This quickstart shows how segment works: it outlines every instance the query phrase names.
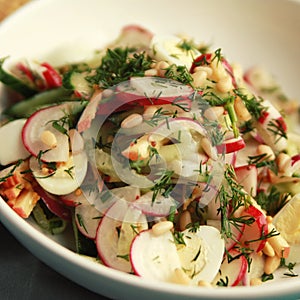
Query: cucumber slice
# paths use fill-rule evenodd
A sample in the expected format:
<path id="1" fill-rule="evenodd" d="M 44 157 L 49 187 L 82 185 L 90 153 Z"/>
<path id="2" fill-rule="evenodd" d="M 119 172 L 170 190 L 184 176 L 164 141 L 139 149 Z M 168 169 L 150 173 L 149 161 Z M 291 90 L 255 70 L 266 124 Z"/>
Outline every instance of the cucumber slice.
<path id="1" fill-rule="evenodd" d="M 86 72 L 79 72 L 74 70 L 65 75 L 63 81 L 63 86 L 67 89 L 74 91 L 82 97 L 85 98 L 89 98 L 91 95 L 93 91 L 92 85 L 86 78 L 89 74 Z"/>
<path id="2" fill-rule="evenodd" d="M 5 57 L 0 59 L 0 81 L 14 90 L 26 97 L 29 97 L 37 93 L 37 90 L 32 86 L 31 86 L 29 81 L 23 80 L 14 75 L 11 71 L 11 70 L 14 65 L 14 64 L 9 57 Z"/>
<path id="3" fill-rule="evenodd" d="M 72 91 L 61 88 L 50 90 L 37 94 L 30 98 L 26 100 L 21 101 L 6 109 L 3 113 L 8 116 L 15 118 L 27 118 L 33 113 L 39 109 L 46 106 L 57 104 L 62 102 L 71 100 Z"/>

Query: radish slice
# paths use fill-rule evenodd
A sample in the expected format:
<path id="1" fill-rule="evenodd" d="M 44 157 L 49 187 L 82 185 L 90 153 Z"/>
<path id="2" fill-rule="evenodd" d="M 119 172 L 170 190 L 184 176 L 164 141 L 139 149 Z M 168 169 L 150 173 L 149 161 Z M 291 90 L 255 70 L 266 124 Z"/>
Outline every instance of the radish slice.
<path id="1" fill-rule="evenodd" d="M 130 262 L 126 258 L 122 258 L 118 256 L 118 246 L 119 236 L 118 229 L 120 229 L 124 218 L 128 209 L 128 204 L 124 199 L 119 199 L 108 209 L 101 221 L 98 228 L 95 241 L 97 249 L 99 256 L 104 264 L 110 267 L 127 273 L 131 272 L 131 267 Z"/>
<path id="2" fill-rule="evenodd" d="M 169 215 L 172 208 L 177 206 L 176 203 L 175 199 L 170 196 L 166 197 L 165 197 L 160 194 L 158 194 L 153 200 L 153 193 L 152 191 L 143 195 L 137 200 L 133 203 L 133 206 L 140 210 L 145 214 L 151 216 L 162 217 L 167 216 Z"/>
<path id="3" fill-rule="evenodd" d="M 243 224 L 238 227 L 234 226 L 231 222 L 229 225 L 230 226 L 230 230 L 232 234 L 232 237 L 230 238 L 226 238 L 225 243 L 225 247 L 227 251 L 231 250 L 240 240 L 243 234 L 245 227 L 245 225 Z M 221 229 L 221 221 L 219 220 L 214 220 L 211 219 L 207 220 L 207 225 L 212 226 L 214 227 L 220 231 Z"/>
<path id="4" fill-rule="evenodd" d="M 76 155 L 70 156 L 67 162 L 56 167 L 56 170 L 52 170 L 47 168 L 47 164 L 41 167 L 38 159 L 34 157 L 31 157 L 30 162 L 30 167 L 37 182 L 48 192 L 57 195 L 65 195 L 70 193 L 74 191 L 79 188 L 83 181 L 85 177 L 87 170 L 87 157 L 85 152 L 82 152 Z"/>
<path id="5" fill-rule="evenodd" d="M 241 136 L 239 136 L 239 137 L 226 140 L 221 145 L 217 145 L 216 147 L 218 151 L 218 153 L 230 153 L 238 151 L 242 149 L 246 146 L 245 142 Z"/>
<path id="6" fill-rule="evenodd" d="M 212 282 L 219 270 L 223 258 L 224 250 L 224 241 L 221 237 L 219 230 L 211 226 L 202 225 L 195 233 L 188 230 L 182 231 L 185 244 L 178 247 L 178 254 L 180 258 L 182 268 L 191 279 L 191 283 L 196 285 L 200 280 L 204 280 L 208 282 Z"/>
<path id="7" fill-rule="evenodd" d="M 87 204 L 89 203 L 86 199 L 83 194 L 77 195 L 76 191 L 75 191 L 71 193 L 66 195 L 61 195 L 60 198 L 63 203 L 67 206 L 72 207 L 74 207 L 81 204 Z"/>
<path id="8" fill-rule="evenodd" d="M 259 209 L 252 205 L 251 205 L 247 208 L 246 208 L 242 214 L 242 216 L 255 219 L 253 223 L 245 226 L 244 232 L 240 240 L 243 243 L 248 247 L 257 252 L 261 251 L 264 247 L 266 243 L 266 238 L 262 238 L 268 234 L 268 225 L 265 214 Z"/>
<path id="9" fill-rule="evenodd" d="M 125 187 L 114 188 L 109 191 L 114 194 L 117 197 L 126 199 L 127 202 L 133 202 L 139 198 L 140 196 L 140 190 L 138 187 L 134 186 L 123 186 Z"/>
<path id="10" fill-rule="evenodd" d="M 33 187 L 34 191 L 39 195 L 50 211 L 59 217 L 66 220 L 71 220 L 71 212 L 68 208 L 64 206 L 60 198 L 55 195 L 48 193 L 40 186 L 35 184 Z"/>
<path id="11" fill-rule="evenodd" d="M 62 123 L 58 120 L 62 120 L 67 117 L 67 115 L 71 113 L 72 109 L 79 105 L 77 102 L 68 102 L 63 104 L 49 107 L 40 110 L 34 113 L 26 122 L 22 131 L 22 138 L 25 148 L 35 157 L 41 156 L 42 161 L 53 162 L 66 162 L 69 158 L 69 141 L 67 133 L 69 129 L 67 120 Z M 43 142 L 41 137 L 44 132 L 47 132 L 53 140 L 48 143 L 44 141 Z M 65 131 L 64 133 L 54 128 L 54 123 L 57 122 L 61 125 L 61 129 Z M 55 141 L 55 144 L 49 145 Z"/>
<path id="12" fill-rule="evenodd" d="M 188 99 L 193 95 L 194 91 L 192 87 L 183 84 L 171 79 L 156 77 L 132 77 L 130 80 L 130 86 L 133 90 L 133 95 L 142 96 L 148 100 L 145 104 L 142 101 L 142 105 L 150 105 L 152 100 L 154 101 L 153 105 L 158 104 L 170 103 L 174 101 L 175 105 L 178 101 L 189 100 L 187 104 L 192 101 Z"/>
<path id="13" fill-rule="evenodd" d="M 153 34 L 148 30 L 147 29 L 137 25 L 133 24 L 125 26 L 124 26 L 121 32 L 119 37 L 117 39 L 113 44 L 112 47 L 119 47 L 126 48 L 124 47 L 135 48 L 141 48 L 141 49 L 149 47 Z"/>
<path id="14" fill-rule="evenodd" d="M 287 130 L 287 126 L 282 116 L 279 112 L 270 101 L 264 100 L 261 105 L 267 109 L 258 120 L 256 123 L 257 135 L 268 145 L 276 152 L 283 151 L 287 146 L 287 139 L 285 137 Z"/>
<path id="15" fill-rule="evenodd" d="M 23 145 L 22 141 L 21 134 L 23 127 L 26 122 L 26 119 L 17 119 L 6 124 L 0 127 L 0 140 L 5 142 L 5 147 L 0 147 L 0 165 L 7 165 L 11 163 L 15 162 L 19 159 L 23 159 L 27 158 L 30 154 Z"/>
<path id="16" fill-rule="evenodd" d="M 224 259 L 221 265 L 219 273 L 214 280 L 215 285 L 218 282 L 222 281 L 226 283 L 226 281 L 228 286 L 236 286 L 242 282 L 246 275 L 248 267 L 247 259 L 236 250 L 232 249 Z M 229 254 L 230 260 L 228 257 Z"/>
<path id="17" fill-rule="evenodd" d="M 168 231 L 158 236 L 154 235 L 152 230 L 145 230 L 135 237 L 131 246 L 130 259 L 134 273 L 147 279 L 164 282 L 172 282 L 175 270 L 182 267 L 179 258 L 172 233 Z"/>
<path id="18" fill-rule="evenodd" d="M 135 236 L 140 232 L 148 229 L 148 225 L 146 216 L 139 210 L 133 207 L 134 206 L 129 206 L 124 217 L 121 228 L 118 243 L 117 252 L 119 257 L 129 257 L 131 244 Z"/>
<path id="19" fill-rule="evenodd" d="M 100 222 L 102 215 L 95 207 L 89 204 L 80 204 L 75 207 L 75 219 L 78 230 L 89 239 L 95 239 L 98 226 Z"/>
<path id="20" fill-rule="evenodd" d="M 184 130 L 189 132 L 194 131 L 198 133 L 199 135 L 204 137 L 208 135 L 204 127 L 198 122 L 192 119 L 183 117 L 178 117 L 180 118 L 174 118 L 170 119 L 169 118 L 167 122 L 164 122 L 156 128 L 156 130 L 152 132 L 153 133 L 149 135 L 149 141 L 152 142 L 160 143 L 167 137 L 172 137 L 178 139 L 180 139 L 180 142 L 184 142 L 181 140 L 181 136 L 179 137 L 178 133 L 183 131 Z M 189 138 L 187 137 L 189 136 L 185 135 L 183 136 Z"/>
<path id="21" fill-rule="evenodd" d="M 179 111 L 180 107 L 185 111 L 191 108 L 191 98 L 194 92 L 194 90 L 189 86 L 170 79 L 158 77 L 132 77 L 129 81 L 123 82 L 117 85 L 116 89 L 117 91 L 117 96 L 116 98 L 119 104 L 119 107 L 123 107 L 136 105 L 143 106 L 158 105 L 158 106 L 167 104 L 174 105 L 173 109 L 177 107 Z M 98 111 L 102 114 L 107 110 L 100 106 Z"/>
<path id="22" fill-rule="evenodd" d="M 257 192 L 258 185 L 258 181 L 257 179 L 258 173 L 257 169 L 255 165 L 243 165 L 245 166 L 240 166 L 236 168 L 235 169 L 236 176 L 237 178 L 237 182 L 242 185 L 244 189 L 247 193 L 253 197 L 255 197 Z"/>

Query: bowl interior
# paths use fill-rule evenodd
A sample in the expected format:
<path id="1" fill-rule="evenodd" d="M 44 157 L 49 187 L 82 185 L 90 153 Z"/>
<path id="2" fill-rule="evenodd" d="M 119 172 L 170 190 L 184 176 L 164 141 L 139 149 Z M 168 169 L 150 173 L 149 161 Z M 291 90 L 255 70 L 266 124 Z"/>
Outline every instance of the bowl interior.
<path id="1" fill-rule="evenodd" d="M 135 0 L 112 2 L 104 0 L 44 0 L 42 1 L 33 1 L 3 22 L 0 27 L 0 37 L 1 43 L 0 58 L 8 55 L 41 59 L 57 64 L 84 59 L 90 55 L 91 51 L 101 47 L 115 38 L 122 26 L 133 23 L 142 25 L 155 33 L 186 33 L 197 40 L 210 43 L 213 49 L 221 48 L 230 62 L 239 62 L 245 68 L 255 65 L 263 65 L 272 72 L 289 96 L 300 99 L 300 91 L 298 85 L 300 62 L 299 52 L 300 42 L 298 35 L 300 28 L 300 1 L 266 0 L 251 0 L 247 1 L 233 0 L 220 1 L 216 0 L 205 1 L 201 0 L 153 0 L 147 3 Z M 18 217 L 4 202 L 0 200 L 0 220 L 26 247 L 47 264 L 78 283 L 94 291 L 109 297 L 127 299 L 138 296 L 151 300 L 155 295 L 161 299 L 168 299 L 171 295 L 173 299 L 220 299 L 225 297 L 239 300 L 241 293 L 247 298 L 273 297 L 272 299 L 288 295 L 292 298 L 296 294 L 300 294 L 299 279 L 285 279 L 279 274 L 274 281 L 258 288 L 241 288 L 209 291 L 150 282 L 100 266 L 77 255 L 70 251 L 74 246 L 69 234 L 61 236 L 48 236 L 30 221 L 26 221 Z M 5 96 L 2 90 L 1 106 L 5 105 Z M 299 266 L 296 271 L 300 272 Z"/>

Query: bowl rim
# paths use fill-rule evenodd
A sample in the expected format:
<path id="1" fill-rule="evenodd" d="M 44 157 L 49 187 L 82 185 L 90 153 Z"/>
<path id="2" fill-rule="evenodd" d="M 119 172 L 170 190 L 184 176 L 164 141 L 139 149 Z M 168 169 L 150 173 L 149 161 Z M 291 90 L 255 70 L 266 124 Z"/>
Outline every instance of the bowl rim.
<path id="1" fill-rule="evenodd" d="M 27 236 L 27 239 L 32 240 L 34 244 L 44 248 L 49 252 L 53 253 L 53 256 L 64 260 L 69 264 L 91 273 L 109 280 L 113 280 L 117 283 L 132 287 L 138 290 L 147 290 L 153 292 L 164 293 L 171 296 L 172 294 L 201 299 L 203 297 L 206 299 L 223 299 L 229 297 L 232 299 L 240 299 L 242 293 L 244 298 L 251 299 L 266 298 L 266 291 L 268 292 L 267 297 L 274 299 L 283 296 L 295 295 L 300 296 L 300 290 L 299 279 L 291 280 L 291 278 L 278 282 L 252 287 L 244 287 L 205 289 L 200 289 L 197 287 L 191 287 L 185 288 L 179 285 L 157 282 L 148 282 L 141 278 L 115 270 L 88 260 L 51 239 L 43 233 L 32 226 L 25 220 L 18 216 L 6 203 L 0 196 L 0 220 L 9 231 L 28 249 L 28 245 L 21 236 Z M 28 11 L 33 9 L 37 10 L 51 0 L 36 1 L 38 0 L 27 3 L 0 23 L 0 32 L 7 30 L 12 24 L 16 20 Z M 39 259 L 51 267 L 47 262 L 47 257 L 40 256 Z M 286 0 L 284 1 L 297 3 L 300 9 L 300 0 Z M 85 285 L 87 288 L 99 293 L 99 291 Z M 72 279 L 68 274 L 63 274 Z M 77 281 L 78 285 L 82 283 Z"/>

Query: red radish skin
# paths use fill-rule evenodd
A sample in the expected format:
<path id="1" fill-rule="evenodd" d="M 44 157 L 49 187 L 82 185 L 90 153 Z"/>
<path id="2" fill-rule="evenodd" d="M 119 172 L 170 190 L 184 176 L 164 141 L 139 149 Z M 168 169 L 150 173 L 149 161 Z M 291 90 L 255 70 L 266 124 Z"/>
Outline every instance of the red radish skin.
<path id="1" fill-rule="evenodd" d="M 100 102 L 102 99 L 102 95 L 101 91 L 96 90 L 92 97 L 91 98 L 88 104 L 84 110 L 78 122 L 77 127 L 78 132 L 81 133 L 89 128 L 90 128 L 92 120 L 94 119 L 97 113 L 98 106 Z"/>
<path id="2" fill-rule="evenodd" d="M 227 251 L 228 251 L 234 248 L 241 239 L 244 233 L 245 227 L 245 225 L 243 224 L 239 227 L 238 228 L 233 225 L 230 225 L 231 230 L 233 238 L 228 238 L 225 243 L 225 247 Z"/>
<path id="3" fill-rule="evenodd" d="M 215 283 L 219 280 L 221 279 L 225 281 L 226 283 L 226 278 L 228 278 L 228 286 L 234 287 L 235 286 L 239 285 L 244 279 L 246 275 L 248 267 L 248 263 L 246 258 L 241 253 L 234 249 L 233 249 L 228 252 L 228 255 L 235 259 L 233 259 L 229 261 L 226 255 L 221 265 L 220 272 L 216 278 Z"/>
<path id="4" fill-rule="evenodd" d="M 225 158 L 224 163 L 227 164 L 232 164 L 230 165 L 235 166 L 237 162 L 237 151 L 233 151 L 235 152 L 226 153 L 225 156 Z"/>
<path id="5" fill-rule="evenodd" d="M 50 211 L 59 217 L 66 220 L 71 220 L 71 212 L 61 201 L 59 197 L 46 192 L 43 188 L 36 184 L 36 185 L 33 186 L 34 191 L 39 195 Z"/>
<path id="6" fill-rule="evenodd" d="M 118 249 L 118 228 L 121 228 L 124 217 L 128 208 L 128 205 L 126 201 L 119 199 L 107 210 L 100 222 L 97 231 L 95 240 L 98 253 L 103 263 L 107 266 L 127 273 L 131 272 L 131 266 L 129 262 L 123 258 L 117 257 Z"/>
<path id="7" fill-rule="evenodd" d="M 77 191 L 75 191 L 71 193 L 66 195 L 61 195 L 60 198 L 63 203 L 67 206 L 72 207 L 76 207 L 77 205 L 84 204 L 88 204 L 88 202 L 84 196 L 85 195 L 81 194 L 77 195 Z"/>
<path id="8" fill-rule="evenodd" d="M 260 252 L 264 247 L 266 243 L 266 238 L 262 238 L 268 234 L 268 225 L 265 214 L 259 209 L 252 205 L 249 206 L 249 207 L 245 209 L 243 213 L 241 215 L 245 217 L 251 218 L 255 219 L 253 223 L 245 226 L 245 229 L 240 241 L 247 247 L 251 249 L 256 252 Z"/>
<path id="9" fill-rule="evenodd" d="M 49 89 L 60 87 L 62 84 L 62 78 L 60 75 L 49 63 L 45 62 L 40 65 L 46 69 L 42 72 L 42 74 L 45 79 L 48 90 Z"/>
<path id="10" fill-rule="evenodd" d="M 195 59 L 190 69 L 190 73 L 194 73 L 195 68 L 199 66 L 209 65 L 214 57 L 215 57 L 213 53 L 206 53 L 201 55 Z M 222 56 L 221 61 L 222 63 L 224 68 L 228 74 L 229 74 L 232 79 L 232 83 L 235 88 L 237 88 L 237 84 L 232 67 L 228 61 L 223 57 Z"/>
<path id="11" fill-rule="evenodd" d="M 291 164 L 292 166 L 296 163 L 300 161 L 300 154 L 297 154 L 291 157 Z"/>
<path id="12" fill-rule="evenodd" d="M 229 139 L 224 141 L 222 145 L 217 145 L 216 147 L 218 151 L 219 154 L 225 153 L 229 153 L 236 152 L 244 148 L 245 148 L 246 144 L 243 138 L 241 137 L 237 137 L 239 138 L 235 138 Z"/>
<path id="13" fill-rule="evenodd" d="M 140 105 L 138 106 L 157 105 L 169 104 L 174 102 L 178 105 L 181 105 L 187 109 L 191 107 L 191 103 L 190 96 L 195 92 L 190 86 L 184 85 L 172 80 L 164 79 L 156 77 L 132 77 L 129 82 L 120 83 L 117 87 L 117 91 L 118 93 L 117 98 L 120 103 L 130 105 Z"/>
<path id="14" fill-rule="evenodd" d="M 91 239 L 95 240 L 97 231 L 102 215 L 95 207 L 89 204 L 80 204 L 75 207 L 75 219 L 78 230 L 85 236 L 90 239 Z"/>
<path id="15" fill-rule="evenodd" d="M 236 178 L 237 176 L 237 182 L 242 185 L 244 189 L 247 193 L 253 197 L 255 197 L 257 192 L 258 184 L 258 179 L 257 181 L 258 173 L 257 169 L 255 165 L 243 165 L 245 166 L 240 166 L 235 168 Z"/>
<path id="16" fill-rule="evenodd" d="M 42 151 L 44 152 L 41 158 L 42 161 L 49 162 L 59 161 L 64 162 L 68 160 L 69 156 L 69 145 L 68 136 L 64 134 L 53 128 L 52 124 L 53 120 L 58 120 L 64 117 L 66 112 L 70 107 L 73 103 L 69 103 L 49 107 L 39 110 L 30 116 L 27 120 L 23 128 L 22 133 L 22 140 L 25 147 L 33 156 L 37 157 Z M 54 135 L 57 142 L 55 148 L 51 149 L 50 150 L 49 145 L 44 144 L 40 138 L 42 133 L 47 130 L 51 132 Z M 67 130 L 69 128 L 64 128 Z"/>

